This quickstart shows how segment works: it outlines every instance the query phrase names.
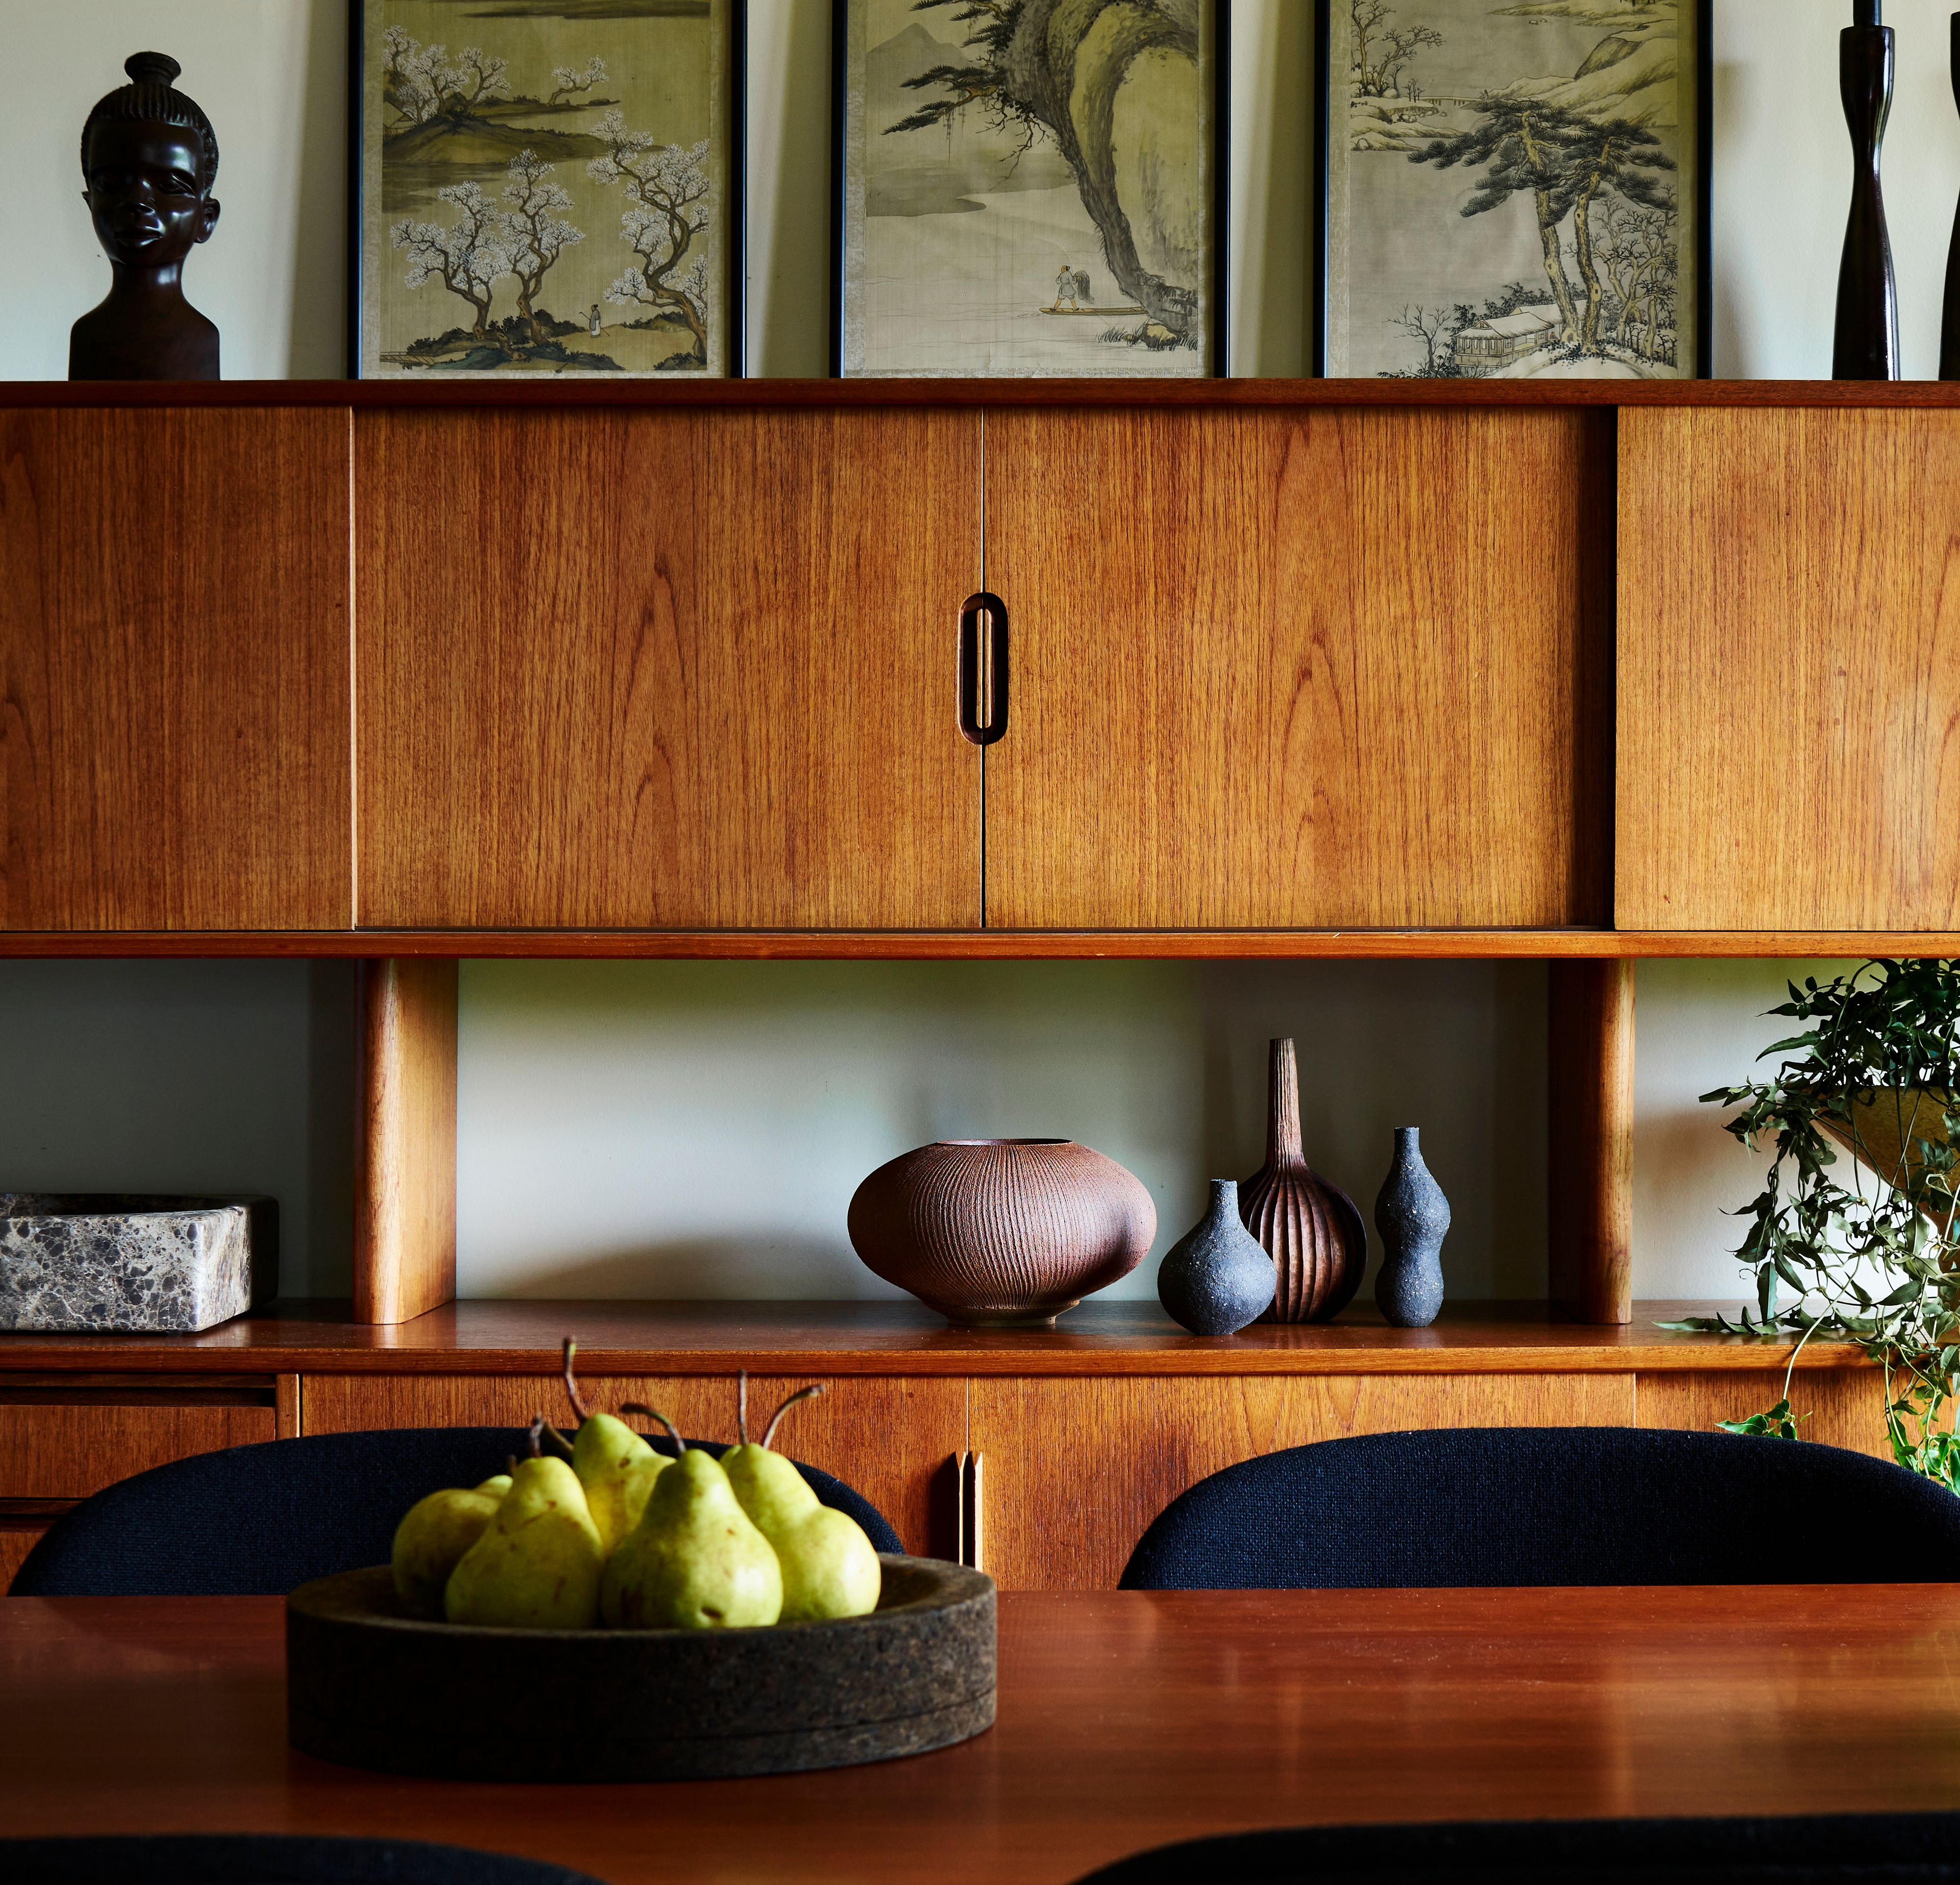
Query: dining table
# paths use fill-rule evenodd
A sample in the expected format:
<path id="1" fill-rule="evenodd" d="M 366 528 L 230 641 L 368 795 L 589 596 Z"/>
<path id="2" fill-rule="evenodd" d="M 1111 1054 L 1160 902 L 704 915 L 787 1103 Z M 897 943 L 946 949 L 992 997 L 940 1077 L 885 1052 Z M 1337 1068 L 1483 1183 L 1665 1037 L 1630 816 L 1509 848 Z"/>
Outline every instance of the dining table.
<path id="1" fill-rule="evenodd" d="M 996 1724 L 963 1744 L 885 1763 L 751 1779 L 593 1785 L 458 1782 L 358 1771 L 294 1752 L 286 1740 L 284 1601 L 278 1597 L 84 1597 L 0 1600 L 0 1832 L 12 1835 L 188 1832 L 333 1833 L 436 1840 L 549 1860 L 619 1885 L 646 1880 L 1070 1880 L 1128 1853 L 1208 1833 L 1274 1826 L 1475 1820 L 1960 1809 L 1960 1585 L 1855 1586 L 1001 1593 Z"/>

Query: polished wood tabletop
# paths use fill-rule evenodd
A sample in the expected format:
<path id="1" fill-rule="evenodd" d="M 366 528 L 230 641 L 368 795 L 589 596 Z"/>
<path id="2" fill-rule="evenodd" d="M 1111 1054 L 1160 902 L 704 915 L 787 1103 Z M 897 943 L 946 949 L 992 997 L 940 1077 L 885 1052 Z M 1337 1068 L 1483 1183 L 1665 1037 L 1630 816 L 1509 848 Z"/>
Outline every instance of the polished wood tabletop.
<path id="1" fill-rule="evenodd" d="M 587 1788 L 463 1785 L 372 1775 L 293 1753 L 285 1743 L 282 1605 L 278 1599 L 11 1599 L 0 1603 L 0 1756 L 8 1833 L 189 1830 L 299 1831 L 425 1837 L 549 1858 L 610 1880 L 1067 1880 L 1128 1852 L 1208 1832 L 1278 1825 L 1436 1819 L 1960 1809 L 1960 1586 L 1512 1591 L 1003 1594 L 998 1724 L 964 1746 L 884 1766 L 758 1780 Z"/>

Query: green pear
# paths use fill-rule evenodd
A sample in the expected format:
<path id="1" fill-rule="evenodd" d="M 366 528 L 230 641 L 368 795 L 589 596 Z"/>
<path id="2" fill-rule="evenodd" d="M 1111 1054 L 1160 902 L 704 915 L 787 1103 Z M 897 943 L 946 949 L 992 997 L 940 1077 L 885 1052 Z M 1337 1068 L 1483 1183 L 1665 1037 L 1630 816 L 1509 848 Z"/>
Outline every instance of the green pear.
<path id="1" fill-rule="evenodd" d="M 655 1477 L 641 1520 L 606 1565 L 600 1599 L 602 1616 L 608 1625 L 630 1628 L 719 1628 L 766 1626 L 777 1622 L 782 1607 L 783 1581 L 774 1549 L 743 1511 L 718 1463 L 700 1449 L 684 1449 L 667 1469 Z"/>
<path id="2" fill-rule="evenodd" d="M 721 1462 L 737 1501 L 777 1553 L 784 1587 L 781 1621 L 819 1620 L 864 1615 L 875 1609 L 881 1590 L 882 1568 L 875 1549 L 861 1528 L 847 1514 L 823 1505 L 793 1463 L 768 1446 L 788 1409 L 819 1390 L 807 1390 L 785 1401 L 772 1420 L 762 1444 L 742 1443 L 724 1454 Z"/>
<path id="3" fill-rule="evenodd" d="M 562 1345 L 562 1375 L 568 1400 L 578 1424 L 575 1442 L 566 1443 L 555 1428 L 544 1430 L 567 1450 L 587 1496 L 588 1505 L 609 1555 L 638 1523 L 654 1479 L 670 1461 L 654 1450 L 643 1437 L 615 1416 L 587 1409 L 580 1393 L 574 1371 L 576 1339 L 567 1336 Z"/>
<path id="4" fill-rule="evenodd" d="M 416 1616 L 438 1619 L 444 1613 L 444 1590 L 457 1565 L 492 1522 L 511 1480 L 499 1474 L 473 1489 L 446 1489 L 428 1495 L 411 1508 L 398 1527 L 393 1543 L 392 1569 L 395 1590 L 405 1606 Z"/>
<path id="5" fill-rule="evenodd" d="M 654 1480 L 670 1461 L 654 1450 L 641 1435 L 612 1415 L 598 1412 L 588 1415 L 579 1428 L 573 1444 L 571 1463 L 584 1489 L 592 1517 L 609 1555 L 638 1523 Z"/>
<path id="6" fill-rule="evenodd" d="M 604 1549 L 578 1476 L 569 1465 L 555 1457 L 533 1457 L 516 1464 L 510 1486 L 488 1527 L 457 1565 L 444 1592 L 444 1614 L 451 1623 L 517 1628 L 571 1629 L 590 1627 L 597 1620 L 598 1589 L 605 1560 Z"/>

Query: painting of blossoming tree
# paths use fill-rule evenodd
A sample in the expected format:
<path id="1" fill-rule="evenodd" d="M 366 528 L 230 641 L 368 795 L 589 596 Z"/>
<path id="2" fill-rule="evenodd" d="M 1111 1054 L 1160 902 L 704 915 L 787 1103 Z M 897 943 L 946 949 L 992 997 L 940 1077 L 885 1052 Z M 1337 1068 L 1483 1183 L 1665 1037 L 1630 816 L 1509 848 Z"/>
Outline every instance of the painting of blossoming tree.
<path id="1" fill-rule="evenodd" d="M 1696 375 L 1705 180 L 1698 141 L 1702 0 L 1326 0 L 1327 156 L 1323 317 L 1326 372 L 1336 377 L 1669 378 Z"/>
<path id="2" fill-rule="evenodd" d="M 730 372 L 737 309 L 738 208 L 731 202 L 734 0 L 362 0 L 358 373 L 362 376 Z"/>

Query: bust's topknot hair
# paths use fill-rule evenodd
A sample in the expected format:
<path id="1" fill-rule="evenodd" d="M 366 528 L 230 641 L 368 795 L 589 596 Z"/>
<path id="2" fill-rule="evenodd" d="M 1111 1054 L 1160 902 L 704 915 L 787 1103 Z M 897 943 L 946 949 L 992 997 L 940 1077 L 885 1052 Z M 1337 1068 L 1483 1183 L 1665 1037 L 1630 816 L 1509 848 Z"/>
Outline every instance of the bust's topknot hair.
<path id="1" fill-rule="evenodd" d="M 125 69 L 132 83 L 111 91 L 96 103 L 84 126 L 81 143 L 81 163 L 86 173 L 90 134 L 97 123 L 112 120 L 158 123 L 196 132 L 201 150 L 198 180 L 201 192 L 208 192 L 215 183 L 220 161 L 218 141 L 208 118 L 193 100 L 173 88 L 182 67 L 168 55 L 154 51 L 137 53 L 125 62 Z"/>

